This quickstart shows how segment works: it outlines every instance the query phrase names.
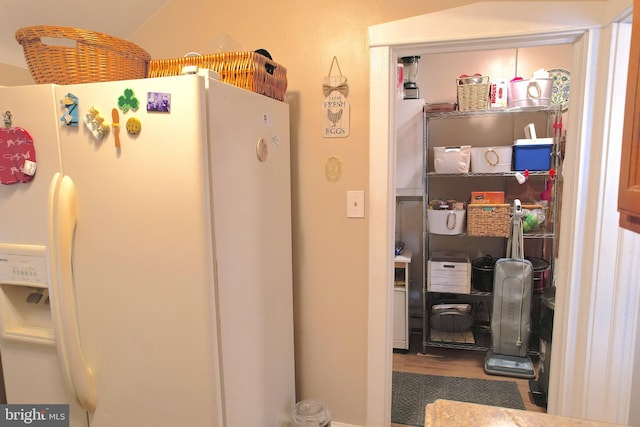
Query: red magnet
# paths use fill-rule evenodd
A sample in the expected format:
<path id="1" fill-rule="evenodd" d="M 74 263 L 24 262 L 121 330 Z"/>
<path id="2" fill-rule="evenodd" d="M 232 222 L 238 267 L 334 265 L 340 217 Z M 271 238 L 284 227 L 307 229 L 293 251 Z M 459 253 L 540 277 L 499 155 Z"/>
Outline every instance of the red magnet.
<path id="1" fill-rule="evenodd" d="M 32 138 L 27 131 L 22 128 L 16 127 L 0 128 L 0 183 L 5 184 L 13 184 L 19 182 L 25 183 L 30 181 L 35 173 L 36 169 L 36 154 Z"/>

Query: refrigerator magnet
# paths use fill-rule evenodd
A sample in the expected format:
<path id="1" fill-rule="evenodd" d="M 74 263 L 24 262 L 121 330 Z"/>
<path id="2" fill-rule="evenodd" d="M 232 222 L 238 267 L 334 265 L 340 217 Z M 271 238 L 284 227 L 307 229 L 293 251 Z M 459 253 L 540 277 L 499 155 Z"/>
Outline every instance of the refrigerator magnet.
<path id="1" fill-rule="evenodd" d="M 126 125 L 126 129 L 129 135 L 138 135 L 141 131 L 141 124 L 140 120 L 134 117 L 132 117 L 127 120 Z"/>
<path id="2" fill-rule="evenodd" d="M 0 183 L 5 184 L 25 183 L 30 181 L 35 174 L 36 168 L 36 155 L 32 137 L 25 129 L 17 127 L 12 127 L 8 128 L 0 128 Z"/>
<path id="3" fill-rule="evenodd" d="M 6 128 L 10 128 L 12 125 L 12 114 L 10 111 L 6 111 L 3 115 L 4 127 Z"/>
<path id="4" fill-rule="evenodd" d="M 151 92 L 147 92 L 147 112 L 155 112 L 170 113 L 171 105 L 171 93 Z"/>
<path id="5" fill-rule="evenodd" d="M 124 114 L 130 109 L 135 112 L 139 107 L 139 101 L 135 96 L 133 90 L 129 88 L 125 89 L 125 90 L 123 95 L 118 98 L 118 106 Z"/>
<path id="6" fill-rule="evenodd" d="M 92 106 L 89 111 L 89 112 L 85 114 L 84 119 L 85 124 L 89 130 L 98 141 L 102 140 L 106 135 L 109 131 L 110 127 L 104 122 L 104 118 L 95 107 Z"/>
<path id="7" fill-rule="evenodd" d="M 67 93 L 64 98 L 59 101 L 63 109 L 63 114 L 60 118 L 60 121 L 64 123 L 68 126 L 72 126 L 77 127 L 79 118 L 78 115 L 78 98 L 71 93 Z"/>

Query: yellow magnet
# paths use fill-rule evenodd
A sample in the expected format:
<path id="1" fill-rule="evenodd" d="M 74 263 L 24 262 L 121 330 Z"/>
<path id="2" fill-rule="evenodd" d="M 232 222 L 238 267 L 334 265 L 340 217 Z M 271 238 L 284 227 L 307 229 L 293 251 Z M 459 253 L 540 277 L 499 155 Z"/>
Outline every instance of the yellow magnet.
<path id="1" fill-rule="evenodd" d="M 140 133 L 141 131 L 141 124 L 140 120 L 134 117 L 127 119 L 126 126 L 127 132 L 132 135 L 136 135 Z"/>

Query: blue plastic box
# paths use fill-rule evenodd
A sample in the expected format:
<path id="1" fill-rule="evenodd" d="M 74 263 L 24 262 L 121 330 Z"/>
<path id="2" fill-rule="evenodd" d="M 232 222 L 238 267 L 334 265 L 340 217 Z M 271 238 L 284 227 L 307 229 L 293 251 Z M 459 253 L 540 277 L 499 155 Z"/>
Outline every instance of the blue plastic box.
<path id="1" fill-rule="evenodd" d="M 552 144 L 518 144 L 513 146 L 513 171 L 522 171 L 526 170 L 533 171 L 546 171 L 550 169 L 551 165 L 551 158 Z"/>

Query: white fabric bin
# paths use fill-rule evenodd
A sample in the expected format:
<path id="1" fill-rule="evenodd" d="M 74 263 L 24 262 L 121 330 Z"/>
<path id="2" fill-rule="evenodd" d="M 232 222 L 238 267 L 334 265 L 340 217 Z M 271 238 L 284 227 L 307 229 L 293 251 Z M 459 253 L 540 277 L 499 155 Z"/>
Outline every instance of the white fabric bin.
<path id="1" fill-rule="evenodd" d="M 467 173 L 469 172 L 471 148 L 470 144 L 465 146 L 433 147 L 434 159 L 434 169 L 436 173 L 443 174 L 454 174 Z"/>

